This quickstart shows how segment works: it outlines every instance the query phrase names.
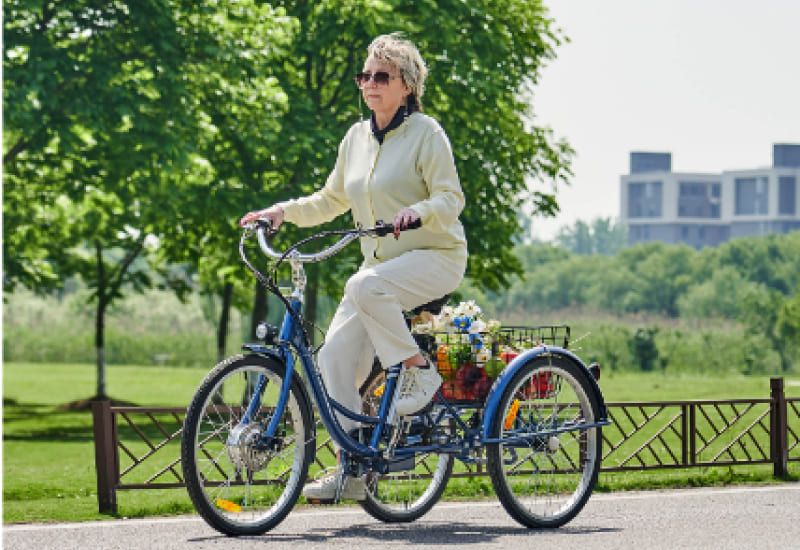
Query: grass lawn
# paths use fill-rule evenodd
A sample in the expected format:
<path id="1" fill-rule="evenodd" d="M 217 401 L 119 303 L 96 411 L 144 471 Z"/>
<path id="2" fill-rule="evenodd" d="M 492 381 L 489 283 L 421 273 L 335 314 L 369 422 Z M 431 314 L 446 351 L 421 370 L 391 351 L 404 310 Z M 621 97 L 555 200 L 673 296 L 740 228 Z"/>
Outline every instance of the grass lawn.
<path id="1" fill-rule="evenodd" d="M 95 393 L 95 368 L 90 365 L 56 365 L 10 363 L 3 366 L 3 522 L 90 520 L 104 518 L 97 510 L 91 411 L 64 410 L 62 405 L 87 399 Z M 769 377 L 734 375 L 718 376 L 604 373 L 600 381 L 608 402 L 697 399 L 769 398 Z M 114 399 L 142 406 L 185 406 L 207 370 L 198 368 L 111 366 L 107 368 L 107 391 Z M 601 474 L 599 490 L 772 481 L 770 467 L 740 467 L 735 471 L 726 468 L 648 473 Z M 118 491 L 119 516 L 165 515 L 193 511 L 184 489 Z M 488 477 L 451 480 L 445 498 L 480 498 L 493 494 Z M 800 397 L 800 377 L 786 378 L 787 396 Z M 796 463 L 792 475 L 799 478 Z"/>

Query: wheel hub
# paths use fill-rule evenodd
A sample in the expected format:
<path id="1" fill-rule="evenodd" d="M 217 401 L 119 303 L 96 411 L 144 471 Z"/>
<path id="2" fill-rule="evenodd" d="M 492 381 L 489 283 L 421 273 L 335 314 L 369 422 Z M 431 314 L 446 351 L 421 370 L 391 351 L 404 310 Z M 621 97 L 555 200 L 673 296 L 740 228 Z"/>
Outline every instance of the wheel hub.
<path id="1" fill-rule="evenodd" d="M 262 449 L 257 449 L 256 445 L 260 439 L 262 431 L 261 426 L 253 423 L 249 424 L 236 426 L 229 434 L 226 446 L 230 461 L 239 469 L 245 469 L 251 472 L 259 471 L 265 467 L 271 458 L 273 453 L 268 450 Z"/>

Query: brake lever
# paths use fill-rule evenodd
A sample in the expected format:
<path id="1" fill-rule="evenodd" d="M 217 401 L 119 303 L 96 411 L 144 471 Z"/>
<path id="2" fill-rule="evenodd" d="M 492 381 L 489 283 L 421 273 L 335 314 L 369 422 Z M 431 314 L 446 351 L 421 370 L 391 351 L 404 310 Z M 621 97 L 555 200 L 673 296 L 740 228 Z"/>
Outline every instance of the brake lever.
<path id="1" fill-rule="evenodd" d="M 257 219 L 249 224 L 252 229 L 257 229 L 262 228 L 266 230 L 268 235 L 271 236 L 277 233 L 278 229 L 273 227 L 272 222 L 269 218 L 262 217 Z"/>

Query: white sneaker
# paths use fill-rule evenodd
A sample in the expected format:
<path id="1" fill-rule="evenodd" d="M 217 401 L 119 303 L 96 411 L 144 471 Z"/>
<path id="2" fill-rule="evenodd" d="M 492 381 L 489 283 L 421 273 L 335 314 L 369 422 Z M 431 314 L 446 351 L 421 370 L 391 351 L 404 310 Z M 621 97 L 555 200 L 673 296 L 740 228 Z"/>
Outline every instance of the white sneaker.
<path id="1" fill-rule="evenodd" d="M 337 486 L 342 473 L 340 468 L 336 468 L 304 487 L 302 493 L 305 498 L 311 502 L 318 501 L 332 501 L 335 497 Z M 340 499 L 345 500 L 353 500 L 362 501 L 366 499 L 366 486 L 363 477 L 354 478 L 345 476 L 344 485 Z"/>
<path id="2" fill-rule="evenodd" d="M 432 399 L 435 393 L 442 384 L 442 379 L 436 368 L 429 363 L 427 368 L 411 367 L 406 369 L 403 379 L 402 387 L 400 388 L 396 403 L 396 413 L 401 416 L 409 415 L 417 412 L 427 405 Z"/>

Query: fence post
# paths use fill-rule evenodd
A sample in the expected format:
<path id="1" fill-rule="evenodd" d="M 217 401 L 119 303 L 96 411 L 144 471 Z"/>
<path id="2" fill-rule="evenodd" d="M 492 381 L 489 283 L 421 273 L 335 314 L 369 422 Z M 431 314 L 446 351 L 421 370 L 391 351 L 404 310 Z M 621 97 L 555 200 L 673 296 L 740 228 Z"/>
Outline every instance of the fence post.
<path id="1" fill-rule="evenodd" d="M 770 449 L 771 459 L 773 463 L 773 472 L 776 477 L 782 477 L 788 474 L 787 417 L 787 409 L 784 391 L 784 378 L 770 378 L 771 393 L 770 426 L 770 437 L 771 445 Z"/>
<path id="2" fill-rule="evenodd" d="M 110 410 L 110 401 L 106 399 L 92 401 L 92 407 L 94 431 L 95 455 L 95 461 L 97 480 L 98 508 L 100 513 L 109 514 L 117 514 L 116 490 L 118 465 L 115 437 L 115 419 Z"/>

